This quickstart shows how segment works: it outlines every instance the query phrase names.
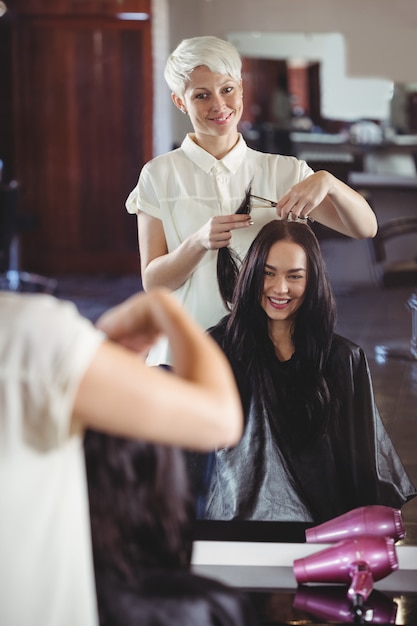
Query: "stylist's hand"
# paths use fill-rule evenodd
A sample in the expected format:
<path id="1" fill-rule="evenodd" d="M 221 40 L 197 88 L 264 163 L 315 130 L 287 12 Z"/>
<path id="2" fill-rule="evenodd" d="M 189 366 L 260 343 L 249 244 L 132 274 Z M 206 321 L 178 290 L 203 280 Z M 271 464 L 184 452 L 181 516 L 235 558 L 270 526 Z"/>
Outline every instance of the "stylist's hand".
<path id="1" fill-rule="evenodd" d="M 326 197 L 331 190 L 333 177 L 329 172 L 323 171 L 318 171 L 292 187 L 285 195 L 281 197 L 277 204 L 277 214 L 282 219 L 294 219 L 299 217 L 306 218 Z"/>
<path id="2" fill-rule="evenodd" d="M 240 228 L 246 228 L 252 224 L 250 215 L 244 214 L 231 214 L 227 215 L 213 216 L 197 233 L 197 238 L 201 246 L 208 250 L 214 250 L 226 247 L 230 244 L 231 238 L 231 231 Z"/>
<path id="3" fill-rule="evenodd" d="M 171 297 L 165 289 L 159 288 L 147 293 L 142 292 L 132 296 L 120 304 L 106 311 L 96 322 L 96 327 L 107 335 L 109 339 L 145 356 L 147 352 L 164 330 L 157 310 L 163 303 L 163 299 Z"/>

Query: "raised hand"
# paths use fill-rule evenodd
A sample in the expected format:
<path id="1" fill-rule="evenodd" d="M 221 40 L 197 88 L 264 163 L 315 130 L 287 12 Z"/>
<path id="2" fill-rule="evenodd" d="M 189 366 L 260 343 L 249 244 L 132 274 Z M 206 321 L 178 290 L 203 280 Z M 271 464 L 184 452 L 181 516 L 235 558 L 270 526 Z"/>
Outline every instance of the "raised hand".
<path id="1" fill-rule="evenodd" d="M 325 171 L 318 171 L 302 181 L 294 185 L 285 195 L 281 197 L 277 203 L 277 213 L 280 218 L 285 219 L 306 218 L 317 206 L 321 204 L 331 190 L 332 186 L 332 175 Z"/>

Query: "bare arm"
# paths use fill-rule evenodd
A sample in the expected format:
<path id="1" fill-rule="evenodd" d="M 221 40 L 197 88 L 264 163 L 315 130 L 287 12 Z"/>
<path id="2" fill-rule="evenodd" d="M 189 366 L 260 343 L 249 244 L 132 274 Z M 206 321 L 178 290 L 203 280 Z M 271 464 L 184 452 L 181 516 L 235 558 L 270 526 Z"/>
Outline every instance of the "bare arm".
<path id="1" fill-rule="evenodd" d="M 161 221 L 142 212 L 138 213 L 138 232 L 142 281 L 145 291 L 161 285 L 173 290 L 179 288 L 192 274 L 197 266 L 208 250 L 218 249 L 229 245 L 231 238 L 231 230 L 238 228 L 250 226 L 250 216 L 233 214 L 213 217 L 199 230 L 180 244 L 175 250 L 168 252 L 164 229 Z"/>
<path id="2" fill-rule="evenodd" d="M 105 341 L 98 351 L 80 385 L 74 407 L 74 419 L 88 427 L 121 436 L 134 437 L 157 443 L 170 444 L 201 450 L 210 450 L 218 446 L 235 445 L 241 436 L 243 424 L 240 400 L 229 364 L 218 346 L 187 315 L 173 297 L 164 290 L 159 289 L 132 297 L 100 318 L 96 325 L 114 341 Z M 137 353 L 147 349 L 162 332 L 169 338 L 174 361 L 174 372 L 170 373 L 156 367 L 147 366 Z"/>
<path id="3" fill-rule="evenodd" d="M 311 215 L 312 218 L 328 227 L 351 237 L 358 239 L 374 237 L 377 231 L 377 222 L 375 214 L 365 198 L 350 187 L 326 171 L 318 171 L 294 186 L 278 201 L 278 212 L 281 217 L 285 218 L 291 210 L 293 217 Z"/>

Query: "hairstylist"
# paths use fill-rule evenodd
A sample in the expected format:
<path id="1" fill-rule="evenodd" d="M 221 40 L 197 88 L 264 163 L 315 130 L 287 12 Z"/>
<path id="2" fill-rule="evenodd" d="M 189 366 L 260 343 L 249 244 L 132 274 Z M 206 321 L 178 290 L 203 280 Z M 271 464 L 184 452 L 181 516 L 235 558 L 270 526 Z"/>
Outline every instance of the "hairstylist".
<path id="1" fill-rule="evenodd" d="M 0 293 L 0 577 L 0 625 L 5 626 L 98 626 L 91 550 L 90 525 L 84 462 L 83 439 L 87 428 L 105 433 L 147 442 L 209 450 L 222 443 L 236 444 L 242 432 L 241 406 L 230 368 L 221 351 L 165 289 L 157 289 L 145 294 L 135 295 L 103 315 L 97 322 L 97 329 L 79 313 L 74 305 L 43 294 Z M 173 372 L 168 374 L 161 369 L 147 367 L 139 356 L 162 332 L 170 338 L 174 360 Z"/>
<path id="2" fill-rule="evenodd" d="M 331 228 L 354 238 L 374 237 L 376 233 L 377 222 L 373 211 L 362 196 L 326 171 L 314 172 L 306 163 L 293 157 L 263 153 L 249 148 L 237 128 L 243 111 L 243 88 L 241 76 L 241 58 L 233 44 L 216 37 L 206 36 L 182 40 L 166 63 L 165 78 L 171 90 L 173 103 L 189 118 L 194 130 L 186 136 L 180 148 L 156 157 L 143 167 L 137 184 L 126 201 L 127 210 L 138 215 L 139 249 L 144 290 L 163 285 L 173 291 L 191 316 L 205 329 L 216 324 L 227 311 L 220 295 L 216 278 L 217 250 L 230 245 L 242 259 L 261 227 L 271 219 L 308 216 Z M 251 215 L 234 214 L 250 185 L 252 194 L 266 198 L 278 204 L 254 208 Z M 148 365 L 167 364 L 171 361 L 166 340 L 155 345 L 148 356 Z"/>

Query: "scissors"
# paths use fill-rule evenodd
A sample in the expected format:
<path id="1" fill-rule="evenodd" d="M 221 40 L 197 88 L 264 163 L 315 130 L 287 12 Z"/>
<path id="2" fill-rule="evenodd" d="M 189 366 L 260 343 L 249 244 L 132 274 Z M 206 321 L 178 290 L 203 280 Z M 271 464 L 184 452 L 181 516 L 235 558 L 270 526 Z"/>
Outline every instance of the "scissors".
<path id="1" fill-rule="evenodd" d="M 265 207 L 276 208 L 278 203 L 274 201 L 252 194 L 248 197 L 250 198 L 250 208 L 258 208 Z M 313 222 L 314 220 L 308 216 L 304 217 L 298 217 L 292 218 L 292 212 L 290 211 L 287 219 L 290 221 L 293 221 L 301 223 L 306 224 L 310 221 Z"/>

